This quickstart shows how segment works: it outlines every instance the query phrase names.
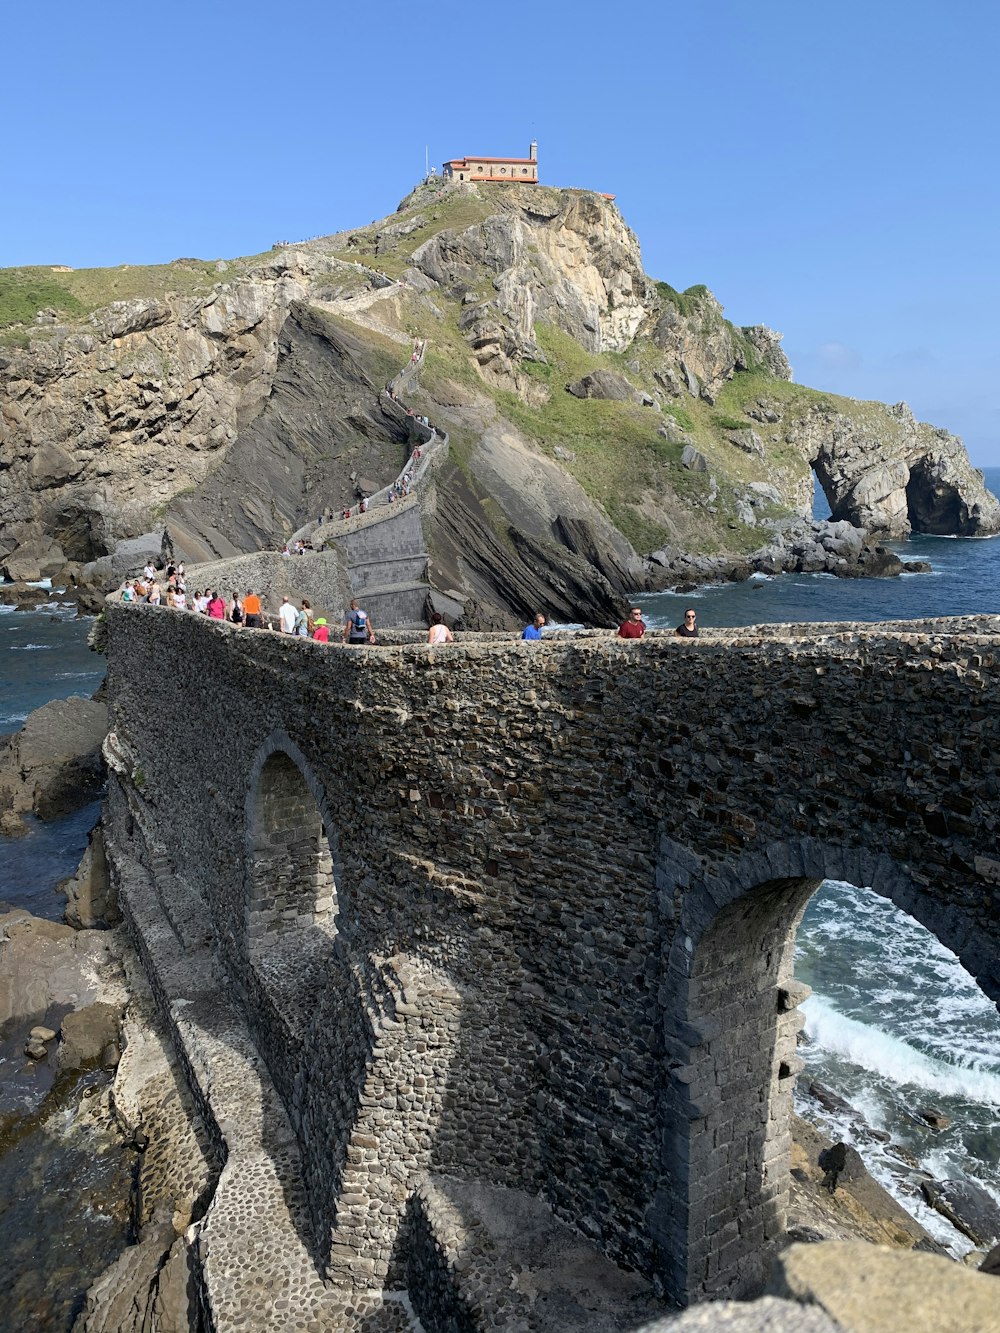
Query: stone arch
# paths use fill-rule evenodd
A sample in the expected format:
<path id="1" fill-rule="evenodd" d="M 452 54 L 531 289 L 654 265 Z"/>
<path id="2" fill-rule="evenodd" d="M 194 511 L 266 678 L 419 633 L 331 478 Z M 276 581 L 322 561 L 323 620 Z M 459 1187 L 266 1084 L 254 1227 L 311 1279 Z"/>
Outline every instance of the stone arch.
<path id="1" fill-rule="evenodd" d="M 974 932 L 959 909 L 943 909 L 890 856 L 828 846 L 811 837 L 771 844 L 708 873 L 699 857 L 663 837 L 657 873 L 662 909 L 669 920 L 662 986 L 666 1069 L 660 1114 L 663 1138 L 659 1191 L 650 1210 L 650 1226 L 658 1247 L 660 1276 L 668 1293 L 683 1303 L 718 1295 L 739 1296 L 757 1292 L 766 1273 L 771 1247 L 784 1233 L 790 1170 L 792 1093 L 801 1064 L 795 1040 L 804 1020 L 798 1006 L 810 993 L 792 977 L 795 934 L 807 903 L 824 879 L 839 879 L 869 887 L 910 914 L 958 954 L 976 976 L 968 944 Z"/>
<path id="2" fill-rule="evenodd" d="M 247 952 L 252 963 L 264 963 L 271 952 L 285 953 L 318 927 L 332 934 L 338 914 L 339 855 L 337 841 L 325 794 L 299 747 L 283 732 L 275 732 L 260 749 L 250 774 L 245 809 L 247 881 L 245 909 Z"/>

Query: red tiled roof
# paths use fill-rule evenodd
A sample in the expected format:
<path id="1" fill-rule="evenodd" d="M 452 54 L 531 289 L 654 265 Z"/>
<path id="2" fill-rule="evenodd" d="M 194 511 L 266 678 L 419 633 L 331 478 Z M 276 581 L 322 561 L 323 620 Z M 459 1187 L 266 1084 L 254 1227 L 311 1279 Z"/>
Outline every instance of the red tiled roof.
<path id="1" fill-rule="evenodd" d="M 529 158 L 525 159 L 517 158 L 489 157 L 472 155 L 461 159 L 450 160 L 446 165 L 465 165 L 470 161 L 490 164 L 503 163 L 512 164 L 537 165 L 537 159 Z"/>

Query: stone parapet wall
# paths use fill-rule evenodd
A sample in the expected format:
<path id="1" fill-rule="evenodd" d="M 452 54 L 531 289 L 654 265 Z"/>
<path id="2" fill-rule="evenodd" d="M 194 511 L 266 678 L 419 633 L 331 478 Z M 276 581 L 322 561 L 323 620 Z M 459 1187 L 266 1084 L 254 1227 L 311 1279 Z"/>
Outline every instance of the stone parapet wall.
<path id="1" fill-rule="evenodd" d="M 433 650 L 418 642 L 360 650 L 298 642 L 135 606 L 108 609 L 110 724 L 143 778 L 118 778 L 160 833 L 182 828 L 175 868 L 213 921 L 217 951 L 294 1127 L 318 1251 L 331 1278 L 378 1287 L 392 1269 L 391 1249 L 419 1177 L 437 1171 L 534 1193 L 615 1261 L 652 1277 L 679 1299 L 754 1290 L 782 1226 L 788 1174 L 787 1110 L 796 1070 L 797 990 L 790 972 L 795 923 L 815 883 L 828 875 L 875 888 L 935 931 L 995 998 L 1000 996 L 1000 859 L 996 831 L 1000 637 L 985 620 L 971 633 L 947 622 L 904 628 L 851 624 L 787 637 L 746 629 L 684 642 L 664 633 L 633 644 L 608 635 L 556 636 L 539 644 L 469 635 Z M 284 748 L 307 777 L 336 846 L 336 919 L 324 942 L 302 912 L 305 1003 L 287 1043 L 283 989 L 252 965 L 248 948 L 249 799 L 256 793 L 261 755 Z M 179 711 L 227 721 L 212 738 L 173 722 Z M 449 1033 L 442 1060 L 420 1028 Z"/>

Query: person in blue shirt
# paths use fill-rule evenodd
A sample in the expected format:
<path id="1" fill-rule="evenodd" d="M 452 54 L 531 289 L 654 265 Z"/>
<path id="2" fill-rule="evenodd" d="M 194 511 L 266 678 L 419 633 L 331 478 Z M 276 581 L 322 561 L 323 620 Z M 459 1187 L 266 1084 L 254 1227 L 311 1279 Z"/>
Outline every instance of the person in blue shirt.
<path id="1" fill-rule="evenodd" d="M 545 616 L 539 613 L 535 615 L 533 622 L 524 629 L 521 636 L 522 640 L 542 640 L 542 631 L 545 624 Z"/>

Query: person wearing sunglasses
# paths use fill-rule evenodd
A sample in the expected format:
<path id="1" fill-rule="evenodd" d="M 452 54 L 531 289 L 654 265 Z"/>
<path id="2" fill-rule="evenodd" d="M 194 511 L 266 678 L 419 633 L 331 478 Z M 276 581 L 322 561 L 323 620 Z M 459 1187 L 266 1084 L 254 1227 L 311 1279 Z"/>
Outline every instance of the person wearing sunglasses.
<path id="1" fill-rule="evenodd" d="M 679 637 L 697 637 L 699 632 L 696 621 L 696 614 L 694 610 L 689 608 L 685 611 L 683 623 L 677 626 L 675 630 L 675 635 Z"/>

